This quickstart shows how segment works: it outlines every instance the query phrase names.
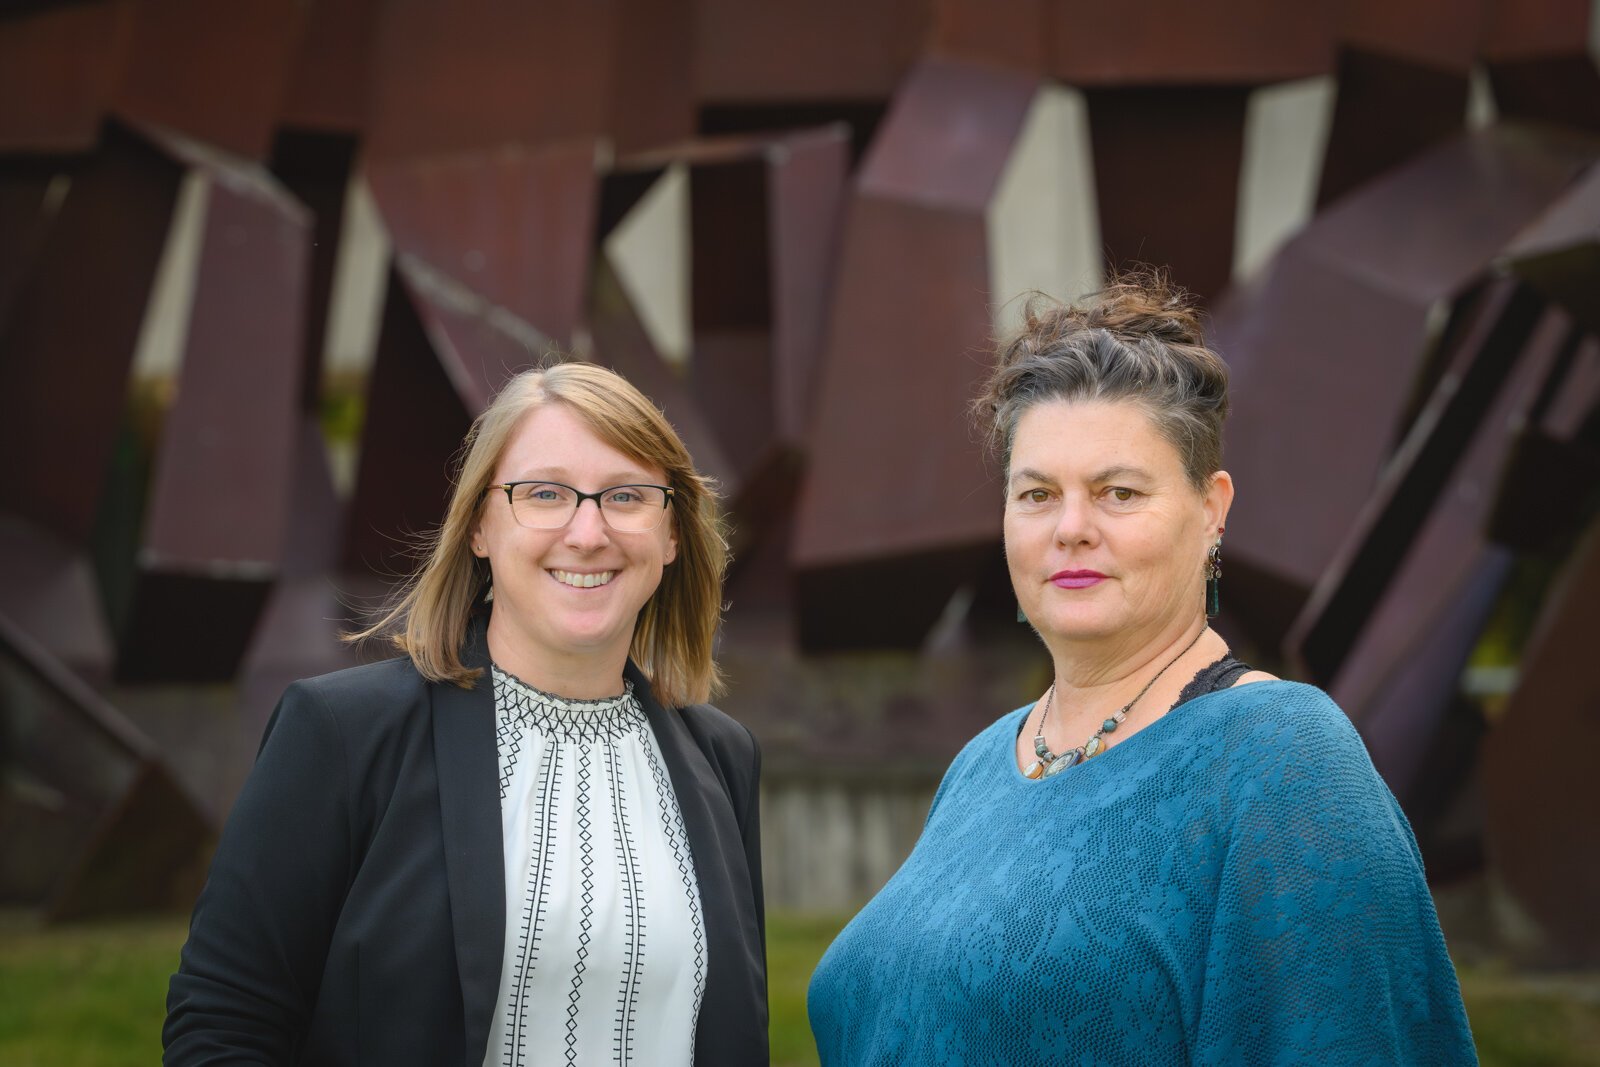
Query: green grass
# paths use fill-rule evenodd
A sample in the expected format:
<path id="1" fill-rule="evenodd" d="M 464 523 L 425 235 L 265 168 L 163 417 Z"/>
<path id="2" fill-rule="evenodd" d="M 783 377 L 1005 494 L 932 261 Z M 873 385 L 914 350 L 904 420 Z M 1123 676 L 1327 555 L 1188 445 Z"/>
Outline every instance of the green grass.
<path id="1" fill-rule="evenodd" d="M 824 951 L 842 927 L 847 917 L 776 912 L 768 915 L 768 950 L 771 1059 L 776 1067 L 798 1067 L 817 1064 L 818 1060 L 806 1013 L 806 992 L 811 974 Z"/>
<path id="2" fill-rule="evenodd" d="M 0 911 L 0 1063 L 10 1067 L 140 1067 L 159 1061 L 159 1037 L 166 983 L 186 931 L 186 921 L 175 917 L 44 929 L 26 913 Z M 1461 969 L 1461 983 L 1484 1067 L 1600 1067 L 1600 975 L 1545 977 L 1520 974 L 1493 965 Z M 843 922 L 840 917 L 775 913 L 768 917 L 773 1063 L 782 1067 L 817 1063 L 805 1015 L 805 990 L 812 969 Z"/>
<path id="3" fill-rule="evenodd" d="M 41 929 L 29 915 L 11 912 L 0 914 L 0 1064 L 15 1067 L 146 1067 L 161 1060 L 160 1033 L 167 979 L 174 968 L 188 926 L 185 919 L 166 918 Z"/>

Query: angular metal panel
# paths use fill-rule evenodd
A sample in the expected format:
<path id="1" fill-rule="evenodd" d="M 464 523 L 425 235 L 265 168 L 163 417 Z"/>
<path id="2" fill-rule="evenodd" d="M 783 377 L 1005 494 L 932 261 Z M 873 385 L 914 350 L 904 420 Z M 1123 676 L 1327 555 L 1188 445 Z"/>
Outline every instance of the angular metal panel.
<path id="1" fill-rule="evenodd" d="M 929 55 L 1014 69 L 1039 78 L 1046 73 L 1052 11 L 1049 0 L 933 0 L 933 23 L 928 49 Z"/>
<path id="2" fill-rule="evenodd" d="M 384 5 L 378 37 L 373 46 L 368 150 L 375 158 L 494 150 L 509 145 L 540 146 L 572 140 L 590 141 L 609 129 L 617 3 L 612 0 L 551 0 L 537 4 L 509 4 L 494 0 L 395 0 Z"/>
<path id="3" fill-rule="evenodd" d="M 610 96 L 609 126 L 617 151 L 624 152 L 685 140 L 694 134 L 694 6 L 691 0 L 617 0 L 612 42 L 614 73 Z"/>
<path id="4" fill-rule="evenodd" d="M 112 107 L 119 116 L 142 123 L 158 125 L 251 159 L 263 160 L 270 149 L 273 131 L 282 109 L 306 5 L 298 0 L 232 0 L 224 6 L 208 0 L 134 0 Z"/>
<path id="5" fill-rule="evenodd" d="M 1340 49 L 1336 66 L 1338 90 L 1332 124 L 1324 151 L 1317 200 L 1319 209 L 1463 131 L 1470 87 L 1464 66 L 1441 68 L 1370 49 L 1347 47 Z"/>
<path id="6" fill-rule="evenodd" d="M 321 392 L 323 352 L 333 294 L 333 282 L 343 235 L 344 208 L 357 147 L 356 138 L 347 134 L 279 128 L 272 151 L 271 170 L 309 210 L 313 228 L 311 260 L 301 348 L 301 406 L 306 411 L 316 410 Z"/>
<path id="7" fill-rule="evenodd" d="M 1339 3 L 1334 0 L 1314 0 L 1299 4 L 1282 4 L 1267 0 L 1237 0 L 1227 6 L 1226 17 L 1216 7 L 1177 0 L 1156 0 L 1129 7 L 1116 7 L 1088 0 L 1050 0 L 1049 72 L 1057 79 L 1080 87 L 1207 85 L 1253 85 L 1326 73 L 1331 66 Z"/>
<path id="8" fill-rule="evenodd" d="M 1498 113 L 1508 119 L 1550 122 L 1600 134 L 1600 73 L 1592 56 L 1585 52 L 1578 53 L 1527 60 L 1508 60 L 1489 63 L 1488 71 Z"/>
<path id="9" fill-rule="evenodd" d="M 1544 605 L 1533 638 L 1523 652 L 1518 685 L 1484 745 L 1482 777 L 1485 791 L 1487 847 L 1498 880 L 1543 937 L 1536 953 L 1549 965 L 1593 967 L 1600 959 L 1600 927 L 1593 922 L 1593 902 L 1600 897 L 1600 851 L 1594 848 L 1594 812 L 1600 809 L 1600 777 L 1593 772 L 1593 754 L 1600 745 L 1600 676 L 1592 668 L 1594 634 L 1600 631 L 1600 523 L 1592 523 Z"/>
<path id="10" fill-rule="evenodd" d="M 955 211 L 983 211 L 993 198 L 1035 93 L 1037 81 L 1023 74 L 932 58 L 919 63 L 896 94 L 889 113 L 861 167 L 857 185 L 860 194 Z"/>
<path id="11" fill-rule="evenodd" d="M 1247 91 L 1240 86 L 1221 87 L 1093 89 L 1087 96 L 1102 244 L 1112 265 L 1141 262 L 1165 265 L 1177 283 L 1207 300 L 1217 295 L 1231 280 L 1239 172 L 1242 158 Z"/>
<path id="12" fill-rule="evenodd" d="M 0 464 L 0 495 L 7 511 L 27 517 L 78 548 L 87 544 L 126 401 L 128 373 L 186 166 L 127 127 L 109 123 L 97 154 L 76 174 L 45 241 L 15 292 L 10 316 L 0 324 L 0 455 L 27 456 L 43 441 L 51 442 L 51 464 Z M 93 314 L 85 312 L 92 294 Z"/>
<path id="13" fill-rule="evenodd" d="M 598 195 L 594 142 L 576 142 L 537 151 L 519 149 L 436 158 L 380 161 L 369 164 L 366 174 L 397 251 L 409 254 L 503 307 L 561 345 L 569 345 L 580 319 L 593 245 Z"/>
<path id="14" fill-rule="evenodd" d="M 436 357 L 465 409 L 474 414 L 486 407 L 494 392 L 511 376 L 534 365 L 554 347 L 538 330 L 412 257 L 403 255 L 396 257 L 395 270 L 403 285 Z"/>
<path id="15" fill-rule="evenodd" d="M 0 153 L 42 152 L 57 153 L 88 152 L 96 146 L 123 55 L 126 26 L 131 12 L 127 3 L 109 2 L 72 4 L 0 20 Z"/>
<path id="16" fill-rule="evenodd" d="M 349 507 L 342 557 L 344 568 L 391 578 L 410 573 L 416 564 L 411 554 L 411 539 L 437 524 L 443 513 L 450 489 L 448 465 L 477 411 L 467 408 L 435 352 L 419 310 L 399 269 L 391 266 L 376 357 L 369 378 L 357 482 Z"/>
<path id="17" fill-rule="evenodd" d="M 740 0 L 700 0 L 696 3 L 693 46 L 696 94 L 700 104 L 752 103 L 769 101 L 879 99 L 887 97 L 916 60 L 930 26 L 932 0 L 888 0 L 871 4 L 845 0 L 771 0 L 760 4 Z"/>
<path id="18" fill-rule="evenodd" d="M 150 738 L 5 615 L 0 613 L 0 735 L 5 778 L 27 787 L 0 791 L 0 834 L 8 845 L 0 854 L 0 900 L 43 907 L 47 920 L 181 907 L 198 891 L 211 828 L 198 807 L 174 779 Z"/>
<path id="19" fill-rule="evenodd" d="M 1409 0 L 1403 4 L 1384 0 L 1340 0 L 1337 31 L 1342 42 L 1357 49 L 1384 54 L 1432 68 L 1465 73 L 1477 55 L 1495 0 Z"/>
<path id="20" fill-rule="evenodd" d="M 1480 52 L 1483 59 L 1493 63 L 1585 52 L 1588 45 L 1592 12 L 1592 0 L 1489 0 Z"/>
<path id="21" fill-rule="evenodd" d="M 93 686 L 103 686 L 110 681 L 113 654 L 110 635 L 104 618 L 102 600 L 88 554 L 73 549 L 31 523 L 11 515 L 0 515 L 0 614 L 7 617 L 40 648 L 76 676 Z"/>
<path id="22" fill-rule="evenodd" d="M 146 511 L 133 601 L 120 638 L 119 677 L 146 679 L 227 679 L 236 671 L 269 586 L 281 566 L 287 529 L 301 388 L 304 319 L 313 232 L 309 213 L 261 169 L 214 163 L 192 307 L 174 404 L 166 414 Z"/>
<path id="23" fill-rule="evenodd" d="M 1322 572 L 1299 618 L 1285 637 L 1284 648 L 1306 679 L 1327 687 L 1346 676 L 1346 666 L 1359 675 L 1373 658 L 1387 663 L 1384 650 L 1417 633 L 1403 613 L 1396 632 L 1377 637 L 1375 616 L 1404 567 L 1422 565 L 1427 581 L 1440 577 L 1425 570 L 1430 557 L 1411 555 L 1417 538 L 1442 516 L 1449 516 L 1460 485 L 1476 485 L 1491 475 L 1481 469 L 1501 459 L 1509 441 L 1505 419 L 1526 417 L 1563 341 L 1565 321 L 1543 327 L 1547 307 L 1534 293 L 1503 279 L 1462 302 L 1443 354 L 1444 371 L 1360 512 L 1344 530 L 1342 543 Z M 1489 491 L 1482 486 L 1461 490 L 1479 507 L 1488 507 Z M 1359 723 L 1360 701 L 1344 707 Z M 1343 689 L 1353 699 L 1361 694 L 1354 682 Z M 1408 602 L 1419 607 L 1428 601 L 1414 593 Z M 1499 436 L 1484 428 L 1494 422 Z M 1359 646 L 1370 644 L 1364 660 Z"/>
<path id="24" fill-rule="evenodd" d="M 384 0 L 317 0 L 305 15 L 292 58 L 289 77 L 280 113 L 281 124 L 301 129 L 352 135 L 364 129 L 369 118 L 374 46 L 385 5 Z"/>
<path id="25" fill-rule="evenodd" d="M 787 137 L 772 154 L 771 195 L 768 218 L 775 255 L 771 270 L 773 289 L 773 350 L 777 431 L 786 440 L 799 441 L 810 425 L 843 224 L 849 157 L 849 131 L 839 123 L 824 129 Z"/>

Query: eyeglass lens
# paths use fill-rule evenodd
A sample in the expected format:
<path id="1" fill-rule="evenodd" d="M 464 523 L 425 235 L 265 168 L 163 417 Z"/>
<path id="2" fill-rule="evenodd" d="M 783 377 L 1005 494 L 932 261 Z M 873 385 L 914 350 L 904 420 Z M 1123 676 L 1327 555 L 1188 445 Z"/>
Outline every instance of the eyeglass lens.
<path id="1" fill-rule="evenodd" d="M 602 517 L 611 528 L 624 532 L 643 532 L 657 527 L 665 515 L 666 494 L 659 486 L 625 485 L 602 489 L 598 500 Z M 522 526 L 539 529 L 562 528 L 571 520 L 580 501 L 579 493 L 571 487 L 558 483 L 518 483 L 511 489 L 511 502 L 514 517 Z"/>

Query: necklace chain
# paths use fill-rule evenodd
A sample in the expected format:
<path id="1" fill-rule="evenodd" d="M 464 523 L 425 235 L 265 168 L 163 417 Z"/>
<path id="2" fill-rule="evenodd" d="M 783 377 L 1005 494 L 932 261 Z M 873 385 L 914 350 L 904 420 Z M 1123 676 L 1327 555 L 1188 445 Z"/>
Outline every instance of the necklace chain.
<path id="1" fill-rule="evenodd" d="M 1045 727 L 1052 706 L 1055 687 L 1054 681 L 1046 695 L 1045 705 L 1034 740 L 1034 749 L 1038 758 L 1023 771 L 1026 778 L 1035 779 L 1054 775 L 1092 757 L 1104 749 L 1103 735 L 1114 731 L 1125 719 L 1128 712 L 1173 665 L 1193 648 L 1209 627 L 1204 625 L 1189 643 L 1144 685 L 1134 697 L 1104 721 L 1083 745 L 1058 755 L 1050 751 L 1044 737 Z"/>

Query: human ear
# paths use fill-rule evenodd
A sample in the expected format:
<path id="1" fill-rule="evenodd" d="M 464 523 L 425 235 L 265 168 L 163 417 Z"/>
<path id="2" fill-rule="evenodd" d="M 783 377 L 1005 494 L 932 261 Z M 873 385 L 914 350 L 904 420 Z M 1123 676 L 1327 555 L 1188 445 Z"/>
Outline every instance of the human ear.
<path id="1" fill-rule="evenodd" d="M 1223 529 L 1234 498 L 1234 484 L 1229 473 L 1225 471 L 1218 471 L 1212 474 L 1204 498 L 1205 526 L 1208 543 L 1219 537 Z"/>
<path id="2" fill-rule="evenodd" d="M 470 550 L 477 557 L 487 559 L 488 554 L 485 536 L 483 530 L 483 523 L 481 517 L 468 529 L 468 542 Z"/>

